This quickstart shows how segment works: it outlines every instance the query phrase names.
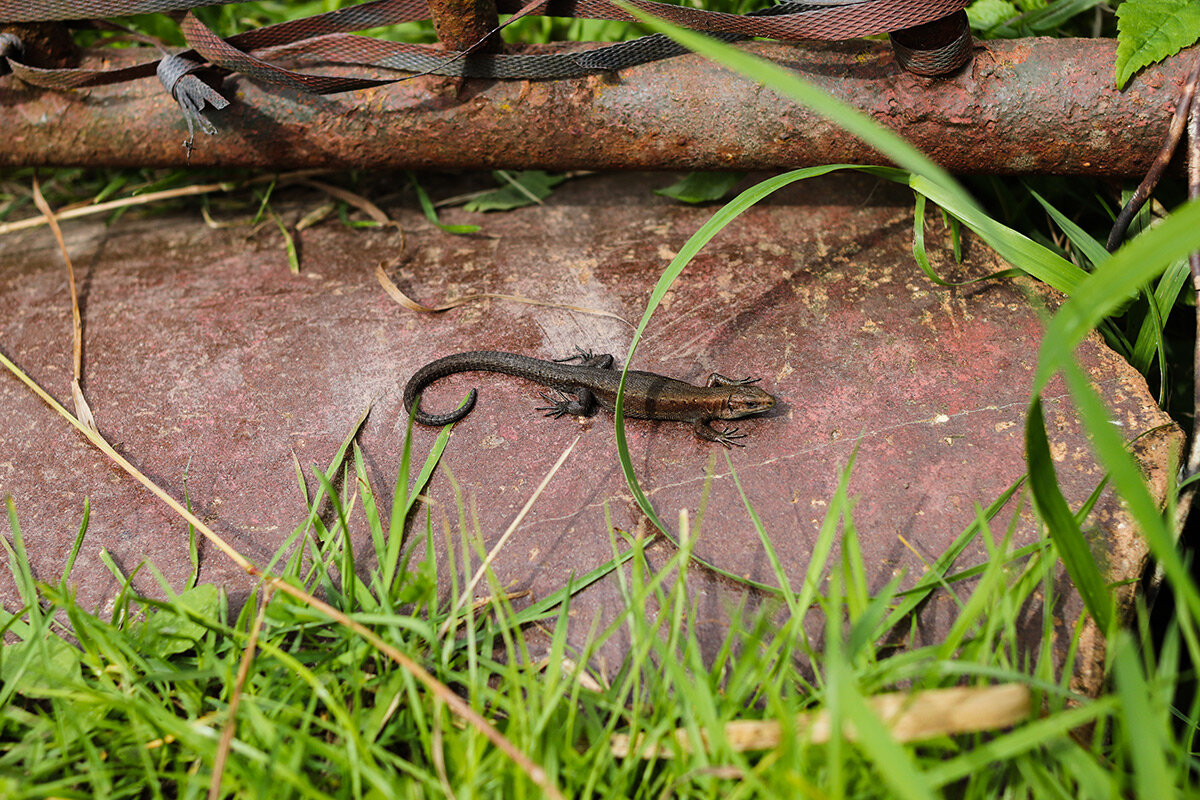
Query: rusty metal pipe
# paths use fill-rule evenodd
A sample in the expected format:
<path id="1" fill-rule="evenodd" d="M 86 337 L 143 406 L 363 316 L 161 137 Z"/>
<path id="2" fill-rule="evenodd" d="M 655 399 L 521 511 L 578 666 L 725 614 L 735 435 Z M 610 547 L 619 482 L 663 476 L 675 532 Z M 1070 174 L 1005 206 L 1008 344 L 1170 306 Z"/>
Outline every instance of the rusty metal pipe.
<path id="1" fill-rule="evenodd" d="M 623 70 L 619 75 L 546 82 L 455 81 L 431 77 L 335 96 L 308 96 L 234 77 L 226 81 L 225 94 L 235 101 L 227 110 L 209 114 L 221 133 L 196 140 L 192 165 L 256 167 L 265 169 L 320 168 L 768 169 L 836 162 L 883 163 L 878 154 L 809 111 L 699 57 L 688 55 Z M 780 63 L 909 139 L 946 168 L 963 173 L 1115 175 L 1143 174 L 1155 155 L 1196 48 L 1143 71 L 1122 93 L 1112 87 L 1115 41 L 1025 39 L 987 43 L 977 49 L 973 63 L 951 79 L 925 79 L 900 71 L 886 42 L 869 41 L 794 45 L 759 42 L 743 45 L 747 50 Z M 29 90 L 10 76 L 0 78 L 0 165 L 183 166 L 186 126 L 179 111 L 154 80 L 70 94 Z M 111 64 L 129 51 L 107 50 Z"/>

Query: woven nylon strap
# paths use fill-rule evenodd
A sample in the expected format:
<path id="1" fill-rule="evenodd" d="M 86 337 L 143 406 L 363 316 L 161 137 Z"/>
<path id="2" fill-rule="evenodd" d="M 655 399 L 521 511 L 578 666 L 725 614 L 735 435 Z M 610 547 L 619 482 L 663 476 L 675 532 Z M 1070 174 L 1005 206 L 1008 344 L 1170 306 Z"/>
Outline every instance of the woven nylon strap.
<path id="1" fill-rule="evenodd" d="M 430 18 L 427 0 L 376 0 L 313 16 L 267 26 L 223 39 L 206 27 L 189 9 L 234 1 L 223 0 L 0 0 L 0 24 L 118 16 L 131 14 L 188 10 L 180 26 L 190 49 L 155 61 L 112 70 L 37 68 L 23 62 L 21 41 L 6 33 L 0 41 L 0 74 L 10 70 L 20 79 L 44 88 L 67 89 L 116 83 L 156 74 L 184 110 L 190 129 L 195 121 L 206 131 L 212 127 L 199 113 L 206 102 L 220 109 L 229 103 L 196 73 L 205 61 L 216 69 L 215 75 L 238 72 L 254 79 L 311 93 L 328 94 L 387 84 L 408 78 L 375 78 L 317 75 L 284 68 L 267 59 L 288 59 L 373 67 L 417 74 L 535 80 L 574 78 L 623 68 L 687 52 L 662 34 L 573 53 L 496 55 L 446 51 L 432 46 L 399 43 L 357 35 L 355 31 Z M 791 0 L 745 15 L 714 12 L 644 0 L 625 0 L 630 5 L 668 21 L 728 41 L 756 37 L 790 40 L 840 40 L 909 29 L 958 13 L 954 36 L 927 49 L 906 44 L 894 34 L 893 43 L 900 64 L 918 74 L 937 75 L 959 68 L 970 56 L 972 41 L 961 10 L 969 0 Z M 523 16 L 536 15 L 631 21 L 635 18 L 609 0 L 497 0 L 498 11 L 512 14 L 506 25 Z"/>
<path id="2" fill-rule="evenodd" d="M 968 0 L 813 0 L 796 4 L 798 13 L 779 20 L 749 22 L 741 15 L 707 11 L 640 0 L 631 0 L 630 5 L 692 29 L 792 40 L 799 39 L 841 40 L 906 28 L 941 17 L 966 6 Z M 86 19 L 185 10 L 197 7 L 225 4 L 234 0 L 0 0 L 0 23 Z M 429 18 L 428 8 L 423 0 L 378 0 L 272 27 L 292 26 L 309 29 L 309 36 L 338 32 L 328 27 L 338 18 L 364 23 L 340 32 Z M 534 0 L 531 4 L 514 0 L 502 0 L 496 5 L 501 13 L 514 13 L 532 7 L 531 13 L 555 16 L 626 20 L 634 18 L 607 0 Z"/>
<path id="3" fill-rule="evenodd" d="M 183 31 L 193 51 L 219 67 L 258 79 L 314 93 L 333 93 L 380 85 L 398 80 L 315 76 L 280 68 L 248 52 L 275 48 L 274 57 L 307 58 L 337 63 L 375 66 L 399 71 L 473 77 L 525 79 L 554 79 L 578 77 L 599 71 L 610 71 L 685 52 L 663 36 L 651 36 L 584 52 L 546 55 L 473 55 L 469 58 L 428 46 L 408 45 L 346 34 L 363 29 L 429 18 L 426 0 L 377 0 L 326 13 L 268 26 L 222 40 L 189 13 L 183 21 Z M 710 32 L 726 40 L 755 36 L 783 39 L 845 39 L 906 28 L 959 11 L 967 0 L 794 0 L 747 15 L 711 12 L 643 0 L 630 0 L 631 5 L 686 27 Z M 0 22 L 60 19 L 176 10 L 220 3 L 229 0 L 0 0 Z M 10 68 L 22 79 L 39 86 L 60 89 L 99 85 L 153 75 L 155 62 L 114 70 L 61 70 L 32 68 L 10 57 Z M 609 0 L 537 0 L 523 5 L 517 0 L 500 0 L 499 9 L 505 12 L 620 20 L 633 19 Z M 898 56 L 922 75 L 958 67 L 970 52 L 970 33 L 964 30 L 952 47 L 930 54 L 897 45 Z"/>
<path id="4" fill-rule="evenodd" d="M 655 35 L 582 52 L 539 55 L 473 55 L 468 58 L 434 48 L 350 35 L 345 32 L 422 17 L 426 13 L 423 2 L 387 0 L 380 3 L 353 7 L 312 18 L 267 27 L 226 40 L 220 39 L 189 13 L 182 26 L 189 45 L 215 65 L 268 82 L 317 93 L 346 91 L 391 81 L 307 75 L 283 69 L 245 51 L 263 48 L 273 57 L 303 57 L 344 64 L 364 64 L 396 70 L 458 76 L 515 79 L 557 79 L 579 77 L 599 71 L 611 71 L 688 51 L 663 35 Z M 931 0 L 887 0 L 846 3 L 839 6 L 815 6 L 811 0 L 787 2 L 745 16 L 707 12 L 639 0 L 634 3 L 683 25 L 713 32 L 717 37 L 729 41 L 765 34 L 779 38 L 806 38 L 827 28 L 836 10 L 842 23 L 838 29 L 860 35 L 887 30 L 863 15 L 846 17 L 849 10 L 888 4 L 890 15 L 884 25 L 917 20 L 916 7 Z M 577 0 L 571 3 L 547 3 L 532 13 L 561 14 L 591 18 L 632 19 L 607 0 Z M 935 0 L 953 11 L 963 0 Z"/>

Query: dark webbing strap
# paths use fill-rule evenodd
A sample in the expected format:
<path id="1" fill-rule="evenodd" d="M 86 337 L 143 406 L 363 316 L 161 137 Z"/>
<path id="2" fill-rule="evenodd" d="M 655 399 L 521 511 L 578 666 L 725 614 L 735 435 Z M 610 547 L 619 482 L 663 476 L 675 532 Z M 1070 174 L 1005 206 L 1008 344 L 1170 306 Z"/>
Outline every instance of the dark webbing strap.
<path id="1" fill-rule="evenodd" d="M 648 0 L 630 0 L 630 5 L 689 28 L 789 40 L 804 39 L 839 40 L 902 29 L 942 17 L 967 5 L 967 0 L 813 0 L 797 4 L 796 14 L 769 23 L 750 21 L 745 16 L 669 5 Z M 87 19 L 184 10 L 198 7 L 231 3 L 235 0 L 21 0 L 0 0 L 0 22 L 26 22 Z M 269 28 L 294 27 L 308 30 L 309 36 L 340 32 L 429 18 L 428 8 L 423 0 L 378 0 L 274 26 Z M 497 5 L 500 13 L 513 13 L 533 7 L 532 13 L 555 16 L 626 20 L 634 19 L 608 0 L 534 0 L 531 4 L 514 0 L 502 0 Z M 364 24 L 335 31 L 335 19 L 356 20 Z"/>
<path id="2" fill-rule="evenodd" d="M 429 18 L 426 0 L 377 0 L 327 13 L 268 26 L 225 39 L 216 36 L 190 12 L 183 20 L 183 33 L 194 51 L 219 67 L 261 80 L 315 93 L 335 93 L 384 84 L 397 80 L 306 75 L 270 64 L 248 51 L 305 43 L 277 51 L 277 55 L 314 58 L 337 63 L 371 65 L 400 71 L 489 78 L 550 79 L 577 77 L 598 71 L 610 71 L 685 52 L 663 36 L 653 36 L 574 54 L 532 55 L 464 55 L 426 46 L 401 44 L 359 36 L 341 37 L 331 35 Z M 788 40 L 809 39 L 838 40 L 897 30 L 942 17 L 962 8 L 967 0 L 800 0 L 773 6 L 745 16 L 694 9 L 643 0 L 630 0 L 630 4 L 680 25 L 721 35 L 728 40 L 756 36 Z M 165 11 L 221 3 L 229 0 L 89 0 L 73 4 L 59 0 L 0 0 L 0 22 Z M 99 85 L 149 76 L 157 66 L 153 62 L 115 70 L 56 70 L 30 67 L 10 58 L 12 69 L 22 79 L 39 86 L 60 89 Z M 516 0 L 500 0 L 501 11 L 631 21 L 631 16 L 608 0 L 538 0 L 522 5 Z M 903 47 L 900 57 L 919 66 L 915 71 L 929 75 L 959 59 L 971 41 L 968 32 L 957 40 L 950 56 L 933 54 L 922 60 L 922 52 Z"/>
<path id="3" fill-rule="evenodd" d="M 261 48 L 273 57 L 300 57 L 334 63 L 370 65 L 394 70 L 456 76 L 536 80 L 580 77 L 600 71 L 614 71 L 633 65 L 688 52 L 665 36 L 655 35 L 575 53 L 527 55 L 473 55 L 468 58 L 429 46 L 393 42 L 344 33 L 378 25 L 381 18 L 394 19 L 401 6 L 421 6 L 409 13 L 422 15 L 425 3 L 386 2 L 390 9 L 354 7 L 318 17 L 264 28 L 223 41 L 188 14 L 182 26 L 189 45 L 211 62 L 233 72 L 318 93 L 345 91 L 393 81 L 306 75 L 277 67 L 244 51 Z M 729 41 L 747 38 L 756 27 L 751 23 L 765 18 L 810 13 L 815 8 L 810 0 L 797 0 L 762 9 L 746 16 L 726 15 L 704 20 L 707 29 L 716 31 L 716 37 Z M 571 10 L 549 5 L 543 13 L 573 12 L 579 16 L 629 18 L 605 0 L 581 0 Z M 641 1 L 641 5 L 688 11 L 694 10 Z M 308 39 L 312 34 L 315 29 L 325 33 Z"/>
<path id="4" fill-rule="evenodd" d="M 228 4 L 238 0 L 0 0 L 0 22 L 28 22 L 91 19 L 146 13 L 159 13 L 212 5 Z"/>
<path id="5" fill-rule="evenodd" d="M 241 73 L 254 79 L 316 94 L 328 94 L 387 84 L 408 78 L 375 78 L 317 75 L 279 67 L 266 58 L 367 66 L 416 74 L 534 80 L 574 78 L 623 68 L 687 52 L 665 36 L 655 35 L 587 50 L 549 54 L 482 54 L 446 51 L 432 46 L 400 43 L 353 34 L 360 30 L 430 18 L 427 0 L 378 0 L 252 30 L 223 39 L 206 27 L 189 9 L 227 3 L 231 0 L 0 0 L 0 23 L 81 19 L 186 10 L 180 26 L 190 49 L 158 60 L 113 70 L 37 68 L 24 63 L 20 39 L 8 34 L 0 35 L 0 75 L 9 69 L 21 80 L 48 89 L 69 89 L 122 82 L 156 74 L 182 107 L 190 127 L 197 121 L 205 131 L 212 127 L 199 113 L 206 102 L 220 109 L 229 103 L 198 73 L 208 64 L 209 81 L 225 73 Z M 787 40 L 840 40 L 908 29 L 958 13 L 954 38 L 927 49 L 909 46 L 893 35 L 895 54 L 905 68 L 922 75 L 939 75 L 959 67 L 969 58 L 972 41 L 961 10 L 969 0 L 791 0 L 744 15 L 707 11 L 646 0 L 626 0 L 632 6 L 673 23 L 729 41 L 753 37 Z M 498 11 L 513 14 L 505 25 L 525 15 L 536 15 L 631 21 L 635 18 L 609 0 L 497 0 Z"/>

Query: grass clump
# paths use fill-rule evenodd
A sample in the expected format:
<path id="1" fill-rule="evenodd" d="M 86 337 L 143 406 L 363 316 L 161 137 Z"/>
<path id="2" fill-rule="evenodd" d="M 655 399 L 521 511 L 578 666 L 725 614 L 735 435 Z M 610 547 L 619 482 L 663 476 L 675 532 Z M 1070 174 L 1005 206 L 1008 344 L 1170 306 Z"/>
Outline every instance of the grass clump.
<path id="1" fill-rule="evenodd" d="M 407 459 L 402 466 L 395 514 L 384 516 L 355 446 L 317 477 L 308 511 L 278 556 L 278 580 L 313 594 L 413 660 L 478 713 L 545 775 L 543 785 L 407 670 L 362 636 L 268 581 L 235 603 L 214 585 L 198 583 L 178 594 L 152 567 L 164 600 L 141 596 L 126 575 L 110 612 L 89 611 L 75 602 L 67 572 L 57 584 L 36 583 L 29 572 L 14 504 L 9 500 L 8 561 L 25 607 L 2 618 L 9 642 L 0 654 L 0 792 L 6 797 L 195 797 L 215 786 L 215 796 L 330 797 L 713 797 L 765 797 L 797 792 L 819 796 L 992 796 L 997 792 L 1112 797 L 1154 786 L 1183 787 L 1191 759 L 1170 732 L 1179 627 L 1174 627 L 1162 663 L 1118 635 L 1111 650 L 1116 679 L 1112 693 L 1090 700 L 1069 688 L 1076 632 L 1055 630 L 1057 551 L 1050 540 L 1016 551 L 1009 531 L 993 532 L 988 515 L 1019 488 L 996 500 L 912 589 L 869 591 L 846 486 L 849 470 L 831 501 L 814 562 L 803 576 L 788 577 L 776 559 L 779 601 L 738 613 L 719 647 L 702 646 L 686 576 L 694 569 L 688 537 L 660 569 L 651 568 L 646 540 L 612 530 L 613 559 L 587 575 L 569 579 L 557 593 L 518 607 L 489 570 L 485 601 L 460 605 L 452 600 L 484 550 L 468 527 L 456 533 L 410 503 L 436 458 L 436 450 L 407 492 Z M 998 683 L 1028 687 L 1034 711 L 1011 728 L 902 743 L 872 709 L 871 698 L 884 691 L 993 686 Z M 605 575 L 620 585 L 621 603 L 608 619 L 571 621 L 592 633 L 577 647 L 566 623 L 577 593 Z M 947 641 L 921 646 L 911 612 L 944 587 L 960 610 Z M 610 675 L 591 669 L 596 653 L 618 634 L 627 642 L 628 656 Z M 745 749 L 737 727 L 757 720 L 776 731 L 768 748 Z M 1041 609 L 1042 647 L 1022 647 L 1019 635 L 1030 609 Z M 988 555 L 981 564 L 956 564 L 968 543 L 982 544 Z M 369 539 L 371 568 L 356 570 L 355 540 Z"/>

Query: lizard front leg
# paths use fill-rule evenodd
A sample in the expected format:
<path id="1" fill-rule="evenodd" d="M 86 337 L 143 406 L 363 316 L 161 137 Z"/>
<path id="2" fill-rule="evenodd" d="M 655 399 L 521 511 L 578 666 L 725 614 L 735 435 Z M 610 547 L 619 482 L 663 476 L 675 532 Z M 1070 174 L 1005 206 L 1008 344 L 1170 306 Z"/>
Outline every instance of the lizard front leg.
<path id="1" fill-rule="evenodd" d="M 727 427 L 719 431 L 712 427 L 711 420 L 705 419 L 695 420 L 693 427 L 693 432 L 700 439 L 721 444 L 727 448 L 735 446 L 744 447 L 742 443 L 735 440 L 746 438 L 746 434 L 740 433 L 736 427 Z"/>

